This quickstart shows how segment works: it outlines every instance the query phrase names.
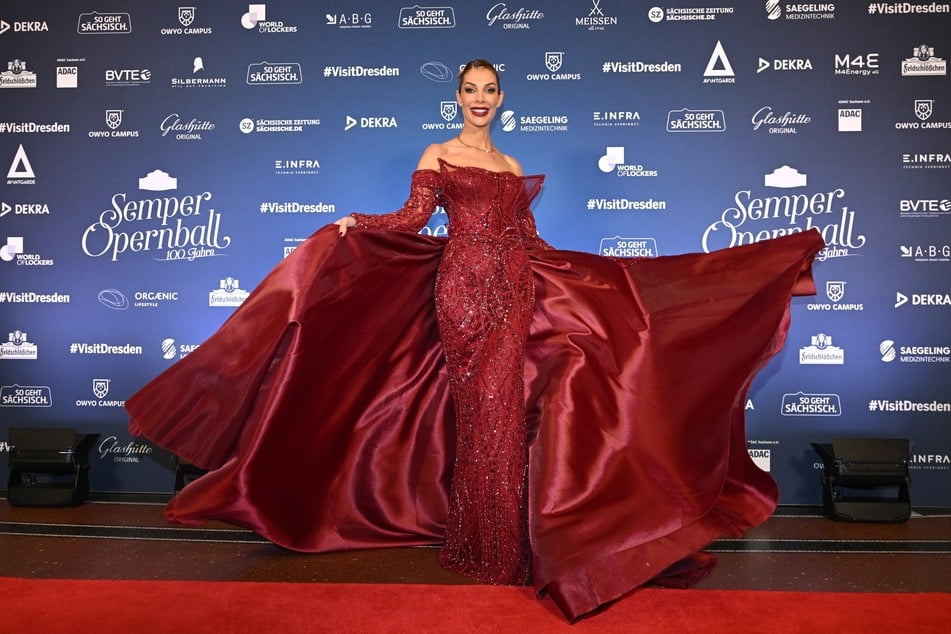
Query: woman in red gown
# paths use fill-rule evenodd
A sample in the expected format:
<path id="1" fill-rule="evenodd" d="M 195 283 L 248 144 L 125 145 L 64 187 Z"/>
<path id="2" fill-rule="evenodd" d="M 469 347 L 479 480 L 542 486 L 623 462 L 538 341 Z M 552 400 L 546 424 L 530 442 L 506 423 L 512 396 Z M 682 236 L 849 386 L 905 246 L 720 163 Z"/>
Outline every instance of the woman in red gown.
<path id="1" fill-rule="evenodd" d="M 242 525 L 287 548 L 309 552 L 414 544 L 441 544 L 439 564 L 480 581 L 515 585 L 529 581 L 553 598 L 569 619 L 577 618 L 647 582 L 689 585 L 709 572 L 713 560 L 698 551 L 711 540 L 758 524 L 771 515 L 778 497 L 774 481 L 753 464 L 746 451 L 743 406 L 752 377 L 781 347 L 788 328 L 790 295 L 814 292 L 809 265 L 823 242 L 816 231 L 709 254 L 625 260 L 554 250 L 538 237 L 530 208 L 544 177 L 523 175 L 519 162 L 493 148 L 488 129 L 504 96 L 492 65 L 479 59 L 462 69 L 457 97 L 465 122 L 458 137 L 426 149 L 412 178 L 410 197 L 399 211 L 382 215 L 353 214 L 316 233 L 270 274 L 216 334 L 126 402 L 133 430 L 210 471 L 171 500 L 166 515 L 184 524 L 219 519 Z M 448 240 L 417 236 L 438 203 L 446 209 L 451 227 Z"/>

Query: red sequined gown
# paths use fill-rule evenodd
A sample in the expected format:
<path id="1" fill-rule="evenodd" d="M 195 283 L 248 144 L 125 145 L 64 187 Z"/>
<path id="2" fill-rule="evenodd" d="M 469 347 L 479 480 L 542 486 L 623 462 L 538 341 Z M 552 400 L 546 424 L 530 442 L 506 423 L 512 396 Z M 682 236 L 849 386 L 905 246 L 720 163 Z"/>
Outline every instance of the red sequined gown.
<path id="1" fill-rule="evenodd" d="M 791 296 L 815 293 L 810 262 L 824 243 L 816 230 L 720 251 L 651 258 L 618 259 L 549 248 L 537 235 L 529 206 L 543 179 L 442 164 L 413 174 L 410 197 L 400 211 L 380 216 L 358 215 L 358 226 L 341 240 L 335 224 L 322 228 L 280 262 L 210 338 L 126 400 L 131 431 L 209 471 L 173 496 L 165 511 L 171 521 L 192 525 L 215 519 L 249 528 L 281 547 L 307 552 L 438 544 L 444 566 L 490 583 L 522 583 L 529 573 L 538 594 L 550 597 L 572 621 L 648 582 L 688 586 L 709 571 L 713 560 L 699 550 L 723 534 L 736 535 L 770 517 L 779 496 L 774 480 L 752 462 L 746 447 L 744 408 L 752 379 L 782 348 L 789 328 Z M 450 239 L 418 235 L 438 202 L 450 217 Z"/>
<path id="2" fill-rule="evenodd" d="M 521 584 L 527 580 L 530 560 L 526 518 L 527 454 L 524 377 L 526 347 L 534 306 L 534 284 L 526 248 L 548 247 L 538 236 L 529 206 L 541 187 L 544 176 L 519 177 L 510 172 L 497 172 L 475 167 L 458 167 L 440 160 L 441 171 L 422 170 L 413 174 L 411 198 L 400 211 L 384 215 L 356 214 L 359 228 L 418 231 L 427 223 L 437 203 L 443 206 L 449 218 L 449 235 L 436 278 L 435 295 L 436 314 L 456 415 L 457 448 L 453 470 L 445 542 L 438 558 L 442 566 L 482 581 L 503 584 Z"/>

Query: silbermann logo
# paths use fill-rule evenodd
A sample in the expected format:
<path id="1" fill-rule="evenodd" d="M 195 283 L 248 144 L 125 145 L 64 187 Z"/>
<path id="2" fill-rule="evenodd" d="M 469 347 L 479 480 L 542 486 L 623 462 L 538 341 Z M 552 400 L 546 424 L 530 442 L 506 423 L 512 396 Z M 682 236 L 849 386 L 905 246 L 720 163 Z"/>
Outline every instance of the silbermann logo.
<path id="1" fill-rule="evenodd" d="M 456 24 L 454 12 L 452 6 L 440 7 L 422 7 L 415 5 L 411 7 L 404 7 L 400 9 L 398 27 L 402 29 L 454 28 Z"/>

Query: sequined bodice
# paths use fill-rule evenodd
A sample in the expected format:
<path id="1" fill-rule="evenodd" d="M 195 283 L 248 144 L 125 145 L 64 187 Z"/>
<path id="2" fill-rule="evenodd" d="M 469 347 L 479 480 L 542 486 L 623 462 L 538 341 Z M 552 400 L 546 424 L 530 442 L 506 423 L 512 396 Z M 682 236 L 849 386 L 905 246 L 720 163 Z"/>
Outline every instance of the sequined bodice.
<path id="1" fill-rule="evenodd" d="M 543 176 L 518 176 L 511 172 L 499 172 L 471 166 L 455 166 L 440 160 L 440 199 L 449 219 L 449 239 L 465 236 L 477 236 L 487 238 L 500 238 L 506 235 L 535 238 L 521 234 L 523 218 L 541 187 Z"/>

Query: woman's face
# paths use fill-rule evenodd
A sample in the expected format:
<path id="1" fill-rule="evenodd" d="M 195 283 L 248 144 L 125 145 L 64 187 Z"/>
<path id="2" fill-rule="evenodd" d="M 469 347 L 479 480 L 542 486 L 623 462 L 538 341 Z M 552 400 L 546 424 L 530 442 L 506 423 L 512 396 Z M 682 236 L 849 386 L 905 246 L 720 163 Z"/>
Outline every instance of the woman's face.
<path id="1" fill-rule="evenodd" d="M 485 68 L 472 68 L 464 75 L 461 88 L 457 92 L 457 101 L 463 112 L 464 122 L 481 127 L 488 126 L 494 118 L 497 108 L 502 104 L 503 94 L 498 85 L 495 73 Z"/>

